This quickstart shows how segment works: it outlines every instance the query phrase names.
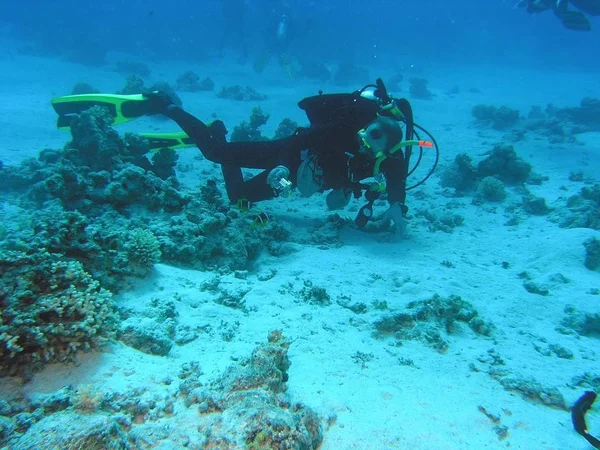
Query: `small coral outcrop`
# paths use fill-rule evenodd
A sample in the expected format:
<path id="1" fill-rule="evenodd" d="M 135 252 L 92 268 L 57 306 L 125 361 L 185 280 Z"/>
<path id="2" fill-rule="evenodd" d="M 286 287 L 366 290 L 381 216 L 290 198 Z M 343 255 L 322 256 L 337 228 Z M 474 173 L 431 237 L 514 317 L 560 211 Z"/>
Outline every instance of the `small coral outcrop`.
<path id="1" fill-rule="evenodd" d="M 506 106 L 497 107 L 490 105 L 476 105 L 472 110 L 472 114 L 478 123 L 492 128 L 498 130 L 506 130 L 516 125 L 520 119 L 520 115 L 519 111 L 510 108 Z"/>
<path id="2" fill-rule="evenodd" d="M 503 182 L 492 176 L 487 176 L 480 181 L 477 187 L 477 192 L 474 200 L 476 203 L 491 202 L 502 202 L 506 197 L 506 190 Z"/>
<path id="3" fill-rule="evenodd" d="M 151 231 L 143 229 L 135 229 L 130 234 L 128 242 L 128 252 L 129 262 L 140 277 L 147 276 L 155 264 L 159 262 L 161 256 L 160 245 L 158 240 Z"/>

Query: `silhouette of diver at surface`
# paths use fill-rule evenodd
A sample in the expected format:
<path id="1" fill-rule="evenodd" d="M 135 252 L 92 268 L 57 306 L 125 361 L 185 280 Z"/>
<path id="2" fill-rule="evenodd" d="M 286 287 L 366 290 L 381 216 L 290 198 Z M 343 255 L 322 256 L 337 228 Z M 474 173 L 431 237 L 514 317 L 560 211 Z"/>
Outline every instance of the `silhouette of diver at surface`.
<path id="1" fill-rule="evenodd" d="M 260 74 L 266 67 L 272 58 L 276 57 L 279 65 L 282 69 L 285 76 L 290 77 L 294 75 L 294 71 L 290 54 L 289 53 L 289 48 L 297 33 L 298 24 L 293 14 L 292 8 L 289 2 L 285 0 L 270 0 L 267 24 L 264 33 L 264 39 L 266 47 L 253 64 L 254 71 Z"/>
<path id="2" fill-rule="evenodd" d="M 556 16 L 567 29 L 578 31 L 591 31 L 591 25 L 585 13 L 591 16 L 596 16 L 600 15 L 600 0 L 520 0 L 516 6 L 519 7 L 526 7 L 527 12 L 531 14 L 540 13 L 549 10 L 553 10 Z M 581 11 L 568 10 L 569 3 Z"/>

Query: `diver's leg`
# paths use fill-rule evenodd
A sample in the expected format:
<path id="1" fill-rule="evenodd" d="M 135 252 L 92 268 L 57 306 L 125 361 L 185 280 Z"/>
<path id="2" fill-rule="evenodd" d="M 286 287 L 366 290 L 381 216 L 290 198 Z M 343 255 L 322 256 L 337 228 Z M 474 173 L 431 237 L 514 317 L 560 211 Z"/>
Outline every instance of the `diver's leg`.
<path id="1" fill-rule="evenodd" d="M 241 168 L 238 166 L 227 164 L 223 164 L 221 167 L 225 183 L 227 195 L 231 203 L 234 203 L 243 198 L 245 198 L 244 193 L 244 180 Z"/>
<path id="2" fill-rule="evenodd" d="M 198 147 L 211 147 L 219 143 L 216 133 L 218 131 L 216 127 L 211 128 L 199 119 L 178 107 L 172 107 L 164 114 L 177 123 L 182 130 L 191 138 Z"/>
<path id="3" fill-rule="evenodd" d="M 167 112 L 167 116 L 176 122 L 182 129 L 194 142 L 206 158 L 213 162 L 221 164 L 230 164 L 241 167 L 264 169 L 274 167 L 278 165 L 287 165 L 289 160 L 293 162 L 298 161 L 301 150 L 311 147 L 311 143 L 319 137 L 314 133 L 303 133 L 276 140 L 264 141 L 225 142 L 226 131 L 222 122 L 217 122 L 222 125 L 218 127 L 216 122 L 210 127 L 197 118 L 178 107 L 174 107 Z"/>
<path id="4" fill-rule="evenodd" d="M 251 202 L 255 202 L 274 198 L 278 195 L 268 183 L 267 178 L 270 170 L 265 170 L 259 174 L 243 182 L 243 183 L 240 187 L 239 196 Z"/>

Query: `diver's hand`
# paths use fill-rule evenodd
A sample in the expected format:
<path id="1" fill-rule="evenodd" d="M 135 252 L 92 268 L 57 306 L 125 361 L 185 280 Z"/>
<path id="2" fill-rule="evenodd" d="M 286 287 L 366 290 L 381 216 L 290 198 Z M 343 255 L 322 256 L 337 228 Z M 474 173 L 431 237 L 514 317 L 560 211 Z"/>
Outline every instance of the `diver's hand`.
<path id="1" fill-rule="evenodd" d="M 152 92 L 147 92 L 142 94 L 148 101 L 148 106 L 147 106 L 149 114 L 162 114 L 166 115 L 171 107 L 176 107 L 171 97 L 167 93 L 159 91 L 154 91 Z"/>
<path id="2" fill-rule="evenodd" d="M 291 192 L 291 184 L 288 180 L 290 173 L 289 169 L 286 167 L 281 165 L 276 167 L 270 171 L 267 177 L 267 182 L 270 186 L 278 195 L 285 194 Z"/>
<path id="3" fill-rule="evenodd" d="M 388 227 L 389 230 L 400 235 L 404 235 L 406 230 L 406 220 L 404 216 L 405 215 L 406 207 L 400 203 L 392 203 L 389 207 L 384 214 L 382 219 L 383 225 Z"/>

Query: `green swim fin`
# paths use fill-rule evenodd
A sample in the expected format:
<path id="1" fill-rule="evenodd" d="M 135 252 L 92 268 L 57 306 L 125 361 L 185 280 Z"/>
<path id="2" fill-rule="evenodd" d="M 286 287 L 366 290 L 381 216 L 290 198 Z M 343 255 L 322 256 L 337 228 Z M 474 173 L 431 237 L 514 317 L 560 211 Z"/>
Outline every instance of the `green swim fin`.
<path id="1" fill-rule="evenodd" d="M 173 133 L 139 133 L 139 135 L 147 139 L 149 143 L 149 151 L 154 152 L 158 151 L 164 148 L 168 148 L 174 150 L 191 147 L 196 145 L 186 133 L 182 132 L 175 132 Z"/>
<path id="2" fill-rule="evenodd" d="M 148 99 L 141 94 L 128 95 L 106 94 L 83 94 L 79 95 L 71 95 L 54 98 L 51 104 L 58 115 L 57 127 L 62 130 L 69 130 L 72 116 L 76 115 L 93 106 L 103 106 L 108 108 L 110 112 L 114 117 L 113 125 L 121 124 L 142 116 L 148 113 Z"/>

